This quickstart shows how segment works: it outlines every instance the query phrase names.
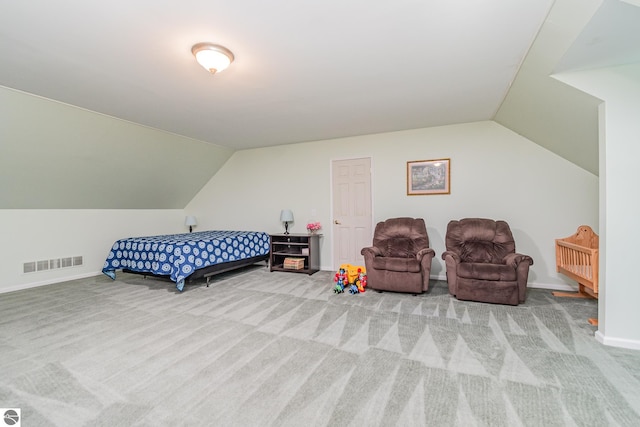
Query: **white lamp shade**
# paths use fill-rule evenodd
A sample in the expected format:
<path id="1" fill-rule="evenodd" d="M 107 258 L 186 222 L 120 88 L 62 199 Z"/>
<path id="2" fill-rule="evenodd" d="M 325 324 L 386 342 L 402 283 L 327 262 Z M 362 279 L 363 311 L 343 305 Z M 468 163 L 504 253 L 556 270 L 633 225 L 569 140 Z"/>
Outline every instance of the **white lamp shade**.
<path id="1" fill-rule="evenodd" d="M 197 221 L 195 216 L 186 216 L 185 221 L 185 225 L 188 226 L 193 226 L 197 225 Z"/>
<path id="2" fill-rule="evenodd" d="M 234 56 L 232 52 L 222 46 L 209 43 L 200 43 L 192 46 L 192 52 L 196 58 L 197 62 L 207 70 L 213 74 L 225 70 L 231 63 L 234 59 Z"/>
<path id="3" fill-rule="evenodd" d="M 292 222 L 294 219 L 292 211 L 289 209 L 284 209 L 286 210 L 282 210 L 280 214 L 280 221 L 283 222 Z"/>

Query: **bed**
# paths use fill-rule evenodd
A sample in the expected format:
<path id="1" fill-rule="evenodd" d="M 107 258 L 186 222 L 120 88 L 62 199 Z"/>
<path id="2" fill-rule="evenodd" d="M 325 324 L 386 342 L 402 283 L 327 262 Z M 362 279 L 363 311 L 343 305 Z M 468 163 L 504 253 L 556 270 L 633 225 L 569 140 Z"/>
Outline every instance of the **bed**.
<path id="1" fill-rule="evenodd" d="M 211 276 L 269 259 L 270 238 L 268 233 L 251 231 L 225 231 L 215 230 L 180 234 L 125 238 L 115 241 L 105 261 L 102 272 L 115 280 L 117 270 L 147 275 L 167 277 L 176 284 L 177 290 L 182 291 L 187 280 L 191 281 L 204 277 L 208 282 Z"/>

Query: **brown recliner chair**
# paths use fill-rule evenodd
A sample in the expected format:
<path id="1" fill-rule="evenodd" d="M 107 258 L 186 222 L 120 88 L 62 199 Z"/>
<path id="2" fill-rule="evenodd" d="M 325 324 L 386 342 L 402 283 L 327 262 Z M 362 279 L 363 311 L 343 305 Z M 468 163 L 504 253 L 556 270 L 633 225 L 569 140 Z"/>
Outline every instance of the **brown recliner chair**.
<path id="1" fill-rule="evenodd" d="M 529 268 L 533 263 L 532 258 L 515 252 L 515 243 L 509 226 L 506 222 L 480 218 L 469 218 L 450 221 L 447 227 L 445 242 L 447 250 L 441 255 L 446 264 L 446 274 L 450 293 L 459 299 L 483 302 L 516 305 L 525 301 Z"/>
<path id="2" fill-rule="evenodd" d="M 430 247 L 425 223 L 422 218 L 411 218 L 404 217 L 390 219 L 377 223 L 374 233 L 373 245 L 362 249 L 360 253 L 364 256 L 367 275 L 367 287 L 379 291 L 385 291 L 405 292 L 417 294 L 428 290 L 431 265 L 435 252 Z"/>

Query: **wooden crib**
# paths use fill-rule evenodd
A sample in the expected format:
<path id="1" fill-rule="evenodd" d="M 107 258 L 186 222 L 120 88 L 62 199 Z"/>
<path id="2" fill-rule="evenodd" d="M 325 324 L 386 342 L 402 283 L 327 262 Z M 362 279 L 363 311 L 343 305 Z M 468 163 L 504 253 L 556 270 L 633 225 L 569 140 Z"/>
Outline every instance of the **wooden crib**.
<path id="1" fill-rule="evenodd" d="M 599 254 L 599 237 L 588 225 L 581 225 L 574 235 L 564 238 L 555 240 L 556 244 L 556 263 L 557 271 L 574 280 L 578 283 L 579 288 L 577 293 L 561 292 L 553 292 L 553 296 L 564 297 L 598 298 Z M 597 319 L 589 319 L 590 323 L 597 324 Z"/>

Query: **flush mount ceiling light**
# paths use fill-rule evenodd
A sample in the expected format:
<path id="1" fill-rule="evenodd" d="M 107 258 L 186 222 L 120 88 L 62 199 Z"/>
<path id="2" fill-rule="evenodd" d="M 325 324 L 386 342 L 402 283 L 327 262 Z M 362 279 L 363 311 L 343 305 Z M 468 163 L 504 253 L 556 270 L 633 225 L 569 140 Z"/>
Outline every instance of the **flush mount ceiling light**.
<path id="1" fill-rule="evenodd" d="M 204 67 L 208 71 L 213 74 L 220 72 L 227 68 L 234 59 L 234 56 L 232 52 L 223 46 L 205 42 L 203 43 L 199 43 L 193 46 L 191 51 L 200 65 Z"/>

